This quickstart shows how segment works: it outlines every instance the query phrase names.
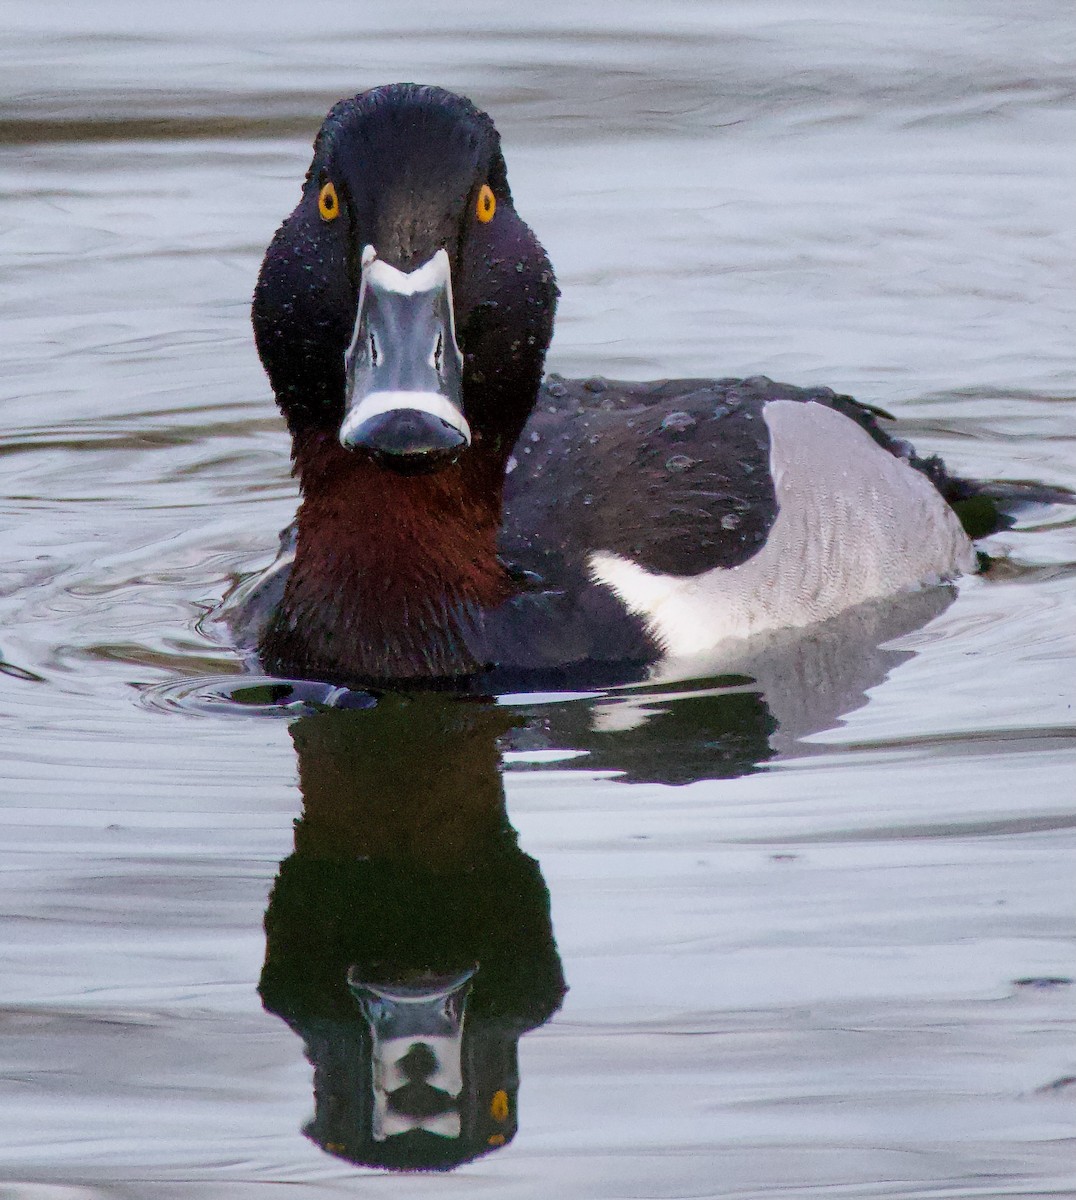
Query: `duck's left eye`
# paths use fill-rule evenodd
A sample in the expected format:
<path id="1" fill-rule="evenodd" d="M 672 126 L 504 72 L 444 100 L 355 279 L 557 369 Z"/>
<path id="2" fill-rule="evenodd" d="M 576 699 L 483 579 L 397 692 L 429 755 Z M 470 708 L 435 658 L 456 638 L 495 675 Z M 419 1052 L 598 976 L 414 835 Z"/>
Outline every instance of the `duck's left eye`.
<path id="1" fill-rule="evenodd" d="M 338 217 L 340 209 L 338 197 L 334 184 L 330 181 L 324 184 L 319 193 L 318 202 L 319 212 L 324 221 L 332 221 Z"/>
<path id="2" fill-rule="evenodd" d="M 488 184 L 484 184 L 479 192 L 476 204 L 476 216 L 480 222 L 487 223 L 492 220 L 496 210 L 496 200 L 493 192 Z"/>

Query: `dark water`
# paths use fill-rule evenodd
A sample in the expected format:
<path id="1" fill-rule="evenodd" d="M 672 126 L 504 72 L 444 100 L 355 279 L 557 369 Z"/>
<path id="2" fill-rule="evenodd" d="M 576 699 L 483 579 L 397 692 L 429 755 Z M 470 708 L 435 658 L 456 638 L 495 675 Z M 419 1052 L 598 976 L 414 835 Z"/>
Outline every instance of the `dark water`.
<path id="1" fill-rule="evenodd" d="M 246 307 L 263 246 L 297 194 L 312 136 L 329 102 L 370 84 L 409 77 L 461 89 L 493 113 L 502 131 L 517 205 L 550 250 L 564 293 L 550 367 L 571 375 L 755 374 L 841 388 L 898 413 L 901 431 L 968 474 L 1076 485 L 1073 14 L 1062 2 L 905 4 L 883 14 L 848 4 L 520 6 L 229 5 L 9 3 L 0 18 L 0 719 L 3 731 L 0 885 L 0 1194 L 13 1200 L 262 1195 L 593 1197 L 972 1197 L 1074 1195 L 1076 521 L 1062 508 L 1041 509 L 989 544 L 991 572 L 731 662 L 720 678 L 606 694 L 510 697 L 498 706 L 388 697 L 375 708 L 304 715 L 216 700 L 237 659 L 195 627 L 236 576 L 267 561 L 295 505 L 285 438 L 251 345 Z M 388 1161 L 372 1130 L 370 985 L 423 967 L 444 981 L 477 965 L 465 1006 L 460 1135 L 423 1143 L 472 1163 L 409 1179 L 347 1160 Z"/>

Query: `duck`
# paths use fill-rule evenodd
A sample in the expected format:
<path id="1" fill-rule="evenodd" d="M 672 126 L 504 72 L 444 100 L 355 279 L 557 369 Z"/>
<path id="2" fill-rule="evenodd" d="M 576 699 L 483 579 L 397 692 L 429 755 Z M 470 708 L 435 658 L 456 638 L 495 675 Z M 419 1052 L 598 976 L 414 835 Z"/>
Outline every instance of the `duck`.
<path id="1" fill-rule="evenodd" d="M 462 96 L 434 86 L 398 82 L 335 103 L 317 134 L 298 204 L 271 239 L 255 287 L 252 316 L 256 347 L 287 426 L 301 501 L 276 564 L 244 587 L 232 607 L 232 626 L 266 673 L 338 684 L 576 686 L 631 681 L 779 630 L 809 628 L 854 607 L 972 573 L 979 561 L 961 508 L 977 514 L 981 534 L 1002 520 L 989 488 L 957 477 L 888 431 L 889 413 L 827 388 L 801 388 L 760 377 L 629 382 L 544 375 L 559 290 L 549 257 L 514 205 L 499 135 L 491 117 Z"/>

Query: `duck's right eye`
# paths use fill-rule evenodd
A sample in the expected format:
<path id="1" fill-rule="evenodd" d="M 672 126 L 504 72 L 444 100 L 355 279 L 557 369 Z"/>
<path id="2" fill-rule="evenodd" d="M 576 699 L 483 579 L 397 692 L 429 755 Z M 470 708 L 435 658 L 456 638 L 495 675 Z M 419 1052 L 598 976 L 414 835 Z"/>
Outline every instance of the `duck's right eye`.
<path id="1" fill-rule="evenodd" d="M 328 221 L 335 220 L 339 214 L 340 208 L 338 196 L 334 184 L 329 180 L 320 189 L 318 200 L 319 212 L 323 220 Z"/>

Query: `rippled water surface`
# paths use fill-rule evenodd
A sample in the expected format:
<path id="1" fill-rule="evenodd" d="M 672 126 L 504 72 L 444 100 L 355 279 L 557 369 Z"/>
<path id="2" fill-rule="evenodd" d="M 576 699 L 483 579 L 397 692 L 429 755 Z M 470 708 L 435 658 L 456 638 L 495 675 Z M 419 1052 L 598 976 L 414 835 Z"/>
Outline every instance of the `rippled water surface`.
<path id="1" fill-rule="evenodd" d="M 901 431 L 967 474 L 1076 486 L 1073 12 L 1059 0 L 854 4 L 448 6 L 64 3 L 7 2 L 0 18 L 0 721 L 3 732 L 0 880 L 0 1191 L 13 1199 L 274 1195 L 590 1197 L 973 1197 L 1075 1195 L 1076 519 L 1062 506 L 1040 507 L 988 543 L 989 573 L 769 648 L 714 679 L 623 693 L 510 697 L 497 706 L 400 697 L 345 713 L 283 710 L 257 680 L 230 702 L 238 660 L 195 626 L 236 577 L 267 562 L 295 505 L 286 438 L 250 342 L 248 302 L 263 247 L 295 199 L 323 111 L 339 96 L 394 78 L 437 82 L 469 94 L 499 122 L 517 205 L 549 249 L 564 293 L 549 367 L 573 376 L 752 375 L 834 386 L 896 412 Z M 450 1171 L 403 1178 L 371 1125 L 377 1036 L 368 992 L 388 963 L 456 978 L 476 965 L 463 1022 L 463 1128 L 426 1134 Z"/>

